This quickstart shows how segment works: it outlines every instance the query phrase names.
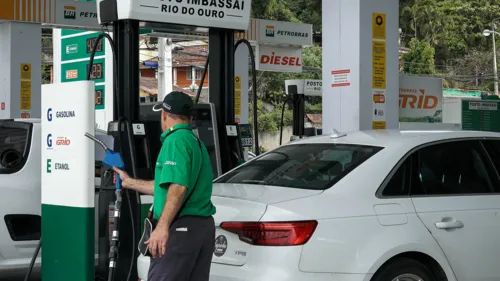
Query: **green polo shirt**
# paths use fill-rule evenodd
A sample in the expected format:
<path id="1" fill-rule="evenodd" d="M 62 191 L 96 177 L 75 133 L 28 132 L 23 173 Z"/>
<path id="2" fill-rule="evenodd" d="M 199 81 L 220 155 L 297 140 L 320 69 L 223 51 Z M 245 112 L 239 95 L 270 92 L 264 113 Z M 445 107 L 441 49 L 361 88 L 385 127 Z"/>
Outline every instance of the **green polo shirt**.
<path id="1" fill-rule="evenodd" d="M 187 191 L 184 199 L 185 201 L 189 193 L 193 193 L 179 215 L 184 216 L 189 215 L 207 217 L 215 214 L 216 210 L 211 201 L 213 176 L 210 158 L 205 145 L 201 142 L 201 150 L 197 138 L 188 124 L 179 124 L 163 132 L 161 136 L 162 146 L 156 162 L 154 182 L 154 218 L 159 219 L 165 204 L 170 184 L 178 184 L 186 187 Z M 198 182 L 196 188 L 194 187 L 198 178 Z"/>

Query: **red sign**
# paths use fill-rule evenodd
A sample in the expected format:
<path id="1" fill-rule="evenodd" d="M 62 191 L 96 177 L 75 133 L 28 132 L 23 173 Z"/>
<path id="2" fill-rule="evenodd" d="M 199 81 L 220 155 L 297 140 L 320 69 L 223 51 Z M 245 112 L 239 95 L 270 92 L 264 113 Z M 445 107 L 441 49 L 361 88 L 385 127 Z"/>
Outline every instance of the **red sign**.
<path id="1" fill-rule="evenodd" d="M 2 102 L 0 108 L 2 109 L 0 110 L 5 110 L 5 102 Z"/>
<path id="2" fill-rule="evenodd" d="M 350 70 L 336 70 L 331 72 L 332 76 L 332 87 L 339 87 L 350 86 Z"/>
<path id="3" fill-rule="evenodd" d="M 302 49 L 295 47 L 274 47 L 263 45 L 259 45 L 259 59 L 257 62 L 258 69 L 262 71 L 292 72 L 302 72 Z"/>
<path id="4" fill-rule="evenodd" d="M 373 99 L 374 103 L 378 103 L 383 104 L 385 103 L 385 95 L 383 94 L 373 94 Z"/>
<path id="5" fill-rule="evenodd" d="M 273 65 L 294 66 L 302 66 L 300 57 L 296 57 L 282 56 L 276 55 L 273 51 L 271 56 L 266 55 L 262 55 L 260 61 L 261 65 L 269 64 Z"/>

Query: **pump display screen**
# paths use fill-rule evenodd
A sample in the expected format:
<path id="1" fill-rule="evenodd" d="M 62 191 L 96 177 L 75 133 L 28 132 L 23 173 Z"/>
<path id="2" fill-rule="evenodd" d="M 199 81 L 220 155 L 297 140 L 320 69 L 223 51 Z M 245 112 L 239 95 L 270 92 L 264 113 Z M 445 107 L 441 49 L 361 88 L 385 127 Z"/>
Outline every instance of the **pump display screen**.
<path id="1" fill-rule="evenodd" d="M 86 41 L 86 53 L 89 54 L 91 53 L 95 43 L 97 39 L 97 37 L 93 37 L 95 38 L 88 38 Z M 100 40 L 100 41 L 96 48 L 96 52 L 101 52 L 102 50 L 102 44 L 103 40 Z"/>
<path id="2" fill-rule="evenodd" d="M 94 64 L 93 64 L 91 72 L 91 79 L 102 79 L 103 77 L 103 63 L 96 63 Z M 87 72 L 88 70 L 88 64 L 87 66 Z"/>
<path id="3" fill-rule="evenodd" d="M 95 106 L 102 106 L 103 104 L 103 91 L 101 90 L 95 90 Z"/>
<path id="4" fill-rule="evenodd" d="M 252 135 L 251 128 L 249 124 L 239 124 L 241 138 L 241 142 L 243 147 L 252 147 L 253 145 L 253 140 Z"/>

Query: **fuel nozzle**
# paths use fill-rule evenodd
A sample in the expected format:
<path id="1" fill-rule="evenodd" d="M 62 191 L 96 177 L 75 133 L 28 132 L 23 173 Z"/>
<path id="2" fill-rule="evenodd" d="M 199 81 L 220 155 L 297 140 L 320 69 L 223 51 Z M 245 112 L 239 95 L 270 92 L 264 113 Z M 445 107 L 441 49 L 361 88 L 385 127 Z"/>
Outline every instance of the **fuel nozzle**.
<path id="1" fill-rule="evenodd" d="M 88 133 L 85 133 L 85 136 L 92 140 L 101 146 L 105 151 L 105 156 L 102 162 L 108 166 L 111 167 L 116 167 L 122 170 L 124 169 L 124 164 L 123 160 L 121 156 L 118 152 L 113 151 L 105 145 L 102 141 L 98 139 L 94 136 Z M 121 190 L 121 180 L 118 174 L 116 177 L 116 184 L 115 188 L 118 190 Z"/>

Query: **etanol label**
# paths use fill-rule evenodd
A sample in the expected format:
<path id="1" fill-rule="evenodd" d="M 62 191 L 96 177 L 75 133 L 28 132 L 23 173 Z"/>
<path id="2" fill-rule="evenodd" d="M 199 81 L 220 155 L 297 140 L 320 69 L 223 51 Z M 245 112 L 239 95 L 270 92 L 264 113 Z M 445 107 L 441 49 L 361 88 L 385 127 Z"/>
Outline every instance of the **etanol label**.
<path id="1" fill-rule="evenodd" d="M 53 163 L 52 159 L 47 159 L 46 162 L 47 163 L 46 170 L 47 173 L 52 173 L 53 170 L 58 170 L 69 171 L 70 169 L 69 165 L 68 163 L 58 162 Z"/>

